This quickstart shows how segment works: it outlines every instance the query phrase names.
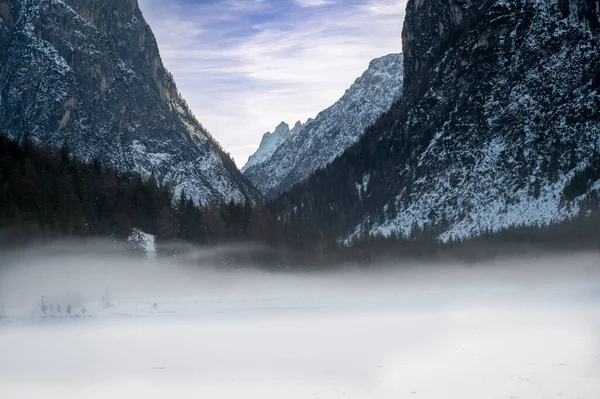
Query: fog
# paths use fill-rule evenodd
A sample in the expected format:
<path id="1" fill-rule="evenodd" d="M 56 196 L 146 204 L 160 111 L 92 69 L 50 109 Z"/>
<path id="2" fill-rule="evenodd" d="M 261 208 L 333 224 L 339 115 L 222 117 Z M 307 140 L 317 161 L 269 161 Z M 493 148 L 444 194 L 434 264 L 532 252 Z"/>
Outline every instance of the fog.
<path id="1" fill-rule="evenodd" d="M 26 249 L 0 255 L 0 398 L 8 398 L 198 398 L 411 398 L 466 399 L 497 398 L 597 398 L 600 390 L 600 257 L 596 254 L 575 254 L 562 257 L 512 258 L 477 264 L 388 264 L 366 270 L 348 267 L 320 273 L 268 273 L 257 268 L 219 270 L 211 251 L 195 250 L 179 256 L 146 261 L 124 255 L 107 242 L 88 242 Z"/>

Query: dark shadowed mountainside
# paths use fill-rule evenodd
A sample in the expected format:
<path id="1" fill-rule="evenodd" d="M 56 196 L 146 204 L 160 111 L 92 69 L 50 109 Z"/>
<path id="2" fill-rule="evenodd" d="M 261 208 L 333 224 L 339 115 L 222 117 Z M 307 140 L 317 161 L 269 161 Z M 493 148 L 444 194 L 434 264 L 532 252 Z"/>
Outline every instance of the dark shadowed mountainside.
<path id="1" fill-rule="evenodd" d="M 156 177 L 161 183 L 170 186 L 177 197 L 183 192 L 197 203 L 208 204 L 258 198 L 257 194 L 241 175 L 231 159 L 192 114 L 176 87 L 174 80 L 162 63 L 157 43 L 135 0 L 1 0 L 0 5 L 0 129 L 11 137 L 19 139 L 26 135 L 36 143 L 58 147 L 66 143 L 76 157 L 87 162 L 97 161 L 121 171 Z"/>
<path id="2" fill-rule="evenodd" d="M 290 224 L 322 229 L 325 235 L 347 241 L 370 234 L 388 236 L 401 235 L 409 237 L 425 230 L 443 240 L 463 239 L 518 226 L 534 226 L 558 223 L 597 208 L 600 188 L 600 30 L 599 0 L 491 0 L 474 2 L 462 0 L 410 0 L 403 32 L 405 82 L 402 100 L 376 122 L 360 141 L 328 167 L 272 202 L 271 209 Z"/>

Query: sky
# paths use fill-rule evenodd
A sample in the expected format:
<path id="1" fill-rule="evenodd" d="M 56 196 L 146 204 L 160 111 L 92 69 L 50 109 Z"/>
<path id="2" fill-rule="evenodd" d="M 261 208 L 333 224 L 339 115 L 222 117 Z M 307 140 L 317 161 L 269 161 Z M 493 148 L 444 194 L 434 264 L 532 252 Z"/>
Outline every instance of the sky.
<path id="1" fill-rule="evenodd" d="M 258 147 L 264 132 L 273 131 L 282 120 L 292 125 L 299 120 L 304 121 L 333 104 L 366 69 L 371 60 L 392 53 L 401 52 L 401 33 L 406 0 L 170 0 L 139 0 L 140 9 L 156 35 L 165 67 L 174 75 L 178 88 L 198 119 L 233 157 L 239 167 L 243 167 L 249 157 Z"/>

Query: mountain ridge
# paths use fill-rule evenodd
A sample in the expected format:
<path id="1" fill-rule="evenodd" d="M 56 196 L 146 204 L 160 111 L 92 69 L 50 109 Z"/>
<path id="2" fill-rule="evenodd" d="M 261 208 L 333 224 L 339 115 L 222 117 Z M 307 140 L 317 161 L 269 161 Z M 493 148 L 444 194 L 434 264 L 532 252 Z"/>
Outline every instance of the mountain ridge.
<path id="1" fill-rule="evenodd" d="M 264 162 L 244 168 L 244 175 L 268 198 L 272 198 L 281 192 L 288 190 L 295 184 L 304 180 L 317 170 L 326 166 L 349 147 L 356 142 L 366 129 L 398 99 L 402 91 L 402 54 L 390 54 L 371 61 L 368 68 L 353 84 L 336 103 L 321 112 L 302 129 L 282 142 Z"/>

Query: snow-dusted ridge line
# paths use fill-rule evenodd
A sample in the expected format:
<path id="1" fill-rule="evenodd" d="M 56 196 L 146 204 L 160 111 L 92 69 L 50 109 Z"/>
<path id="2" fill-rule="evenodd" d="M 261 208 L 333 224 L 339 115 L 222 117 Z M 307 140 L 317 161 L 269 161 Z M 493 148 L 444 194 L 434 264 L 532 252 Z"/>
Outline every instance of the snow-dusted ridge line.
<path id="1" fill-rule="evenodd" d="M 317 170 L 327 165 L 358 140 L 365 130 L 395 102 L 400 98 L 403 86 L 403 54 L 391 54 L 371 61 L 368 68 L 334 105 L 319 113 L 314 120 L 310 120 L 303 128 L 281 140 L 274 146 L 270 144 L 271 137 L 266 135 L 258 151 L 251 157 L 248 165 L 244 167 L 243 173 L 267 198 L 275 196 L 279 193 L 285 191 L 295 184 L 306 179 Z"/>

